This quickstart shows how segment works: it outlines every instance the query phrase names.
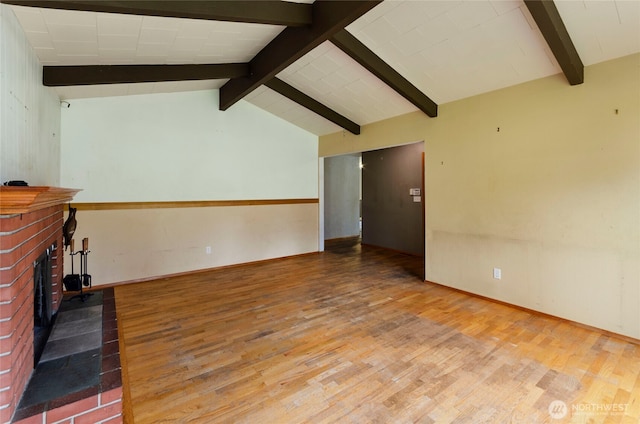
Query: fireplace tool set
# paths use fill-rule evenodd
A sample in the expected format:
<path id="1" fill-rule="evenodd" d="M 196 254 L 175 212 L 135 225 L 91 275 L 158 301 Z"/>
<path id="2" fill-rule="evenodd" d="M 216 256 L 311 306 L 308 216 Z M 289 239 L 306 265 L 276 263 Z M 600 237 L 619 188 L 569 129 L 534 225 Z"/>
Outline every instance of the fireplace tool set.
<path id="1" fill-rule="evenodd" d="M 83 293 L 83 286 L 85 287 L 92 288 L 91 275 L 87 273 L 88 269 L 88 255 L 90 252 L 88 249 L 88 238 L 84 238 L 82 241 L 82 250 L 78 251 L 74 251 L 74 240 L 72 239 L 69 241 L 71 261 L 71 274 L 66 275 L 63 279 L 64 286 L 67 291 L 79 291 L 80 293 L 71 297 L 69 300 L 72 300 L 78 298 L 84 303 L 88 297 L 93 295 L 93 293 Z M 80 256 L 80 274 L 74 274 L 74 257 L 79 254 Z"/>

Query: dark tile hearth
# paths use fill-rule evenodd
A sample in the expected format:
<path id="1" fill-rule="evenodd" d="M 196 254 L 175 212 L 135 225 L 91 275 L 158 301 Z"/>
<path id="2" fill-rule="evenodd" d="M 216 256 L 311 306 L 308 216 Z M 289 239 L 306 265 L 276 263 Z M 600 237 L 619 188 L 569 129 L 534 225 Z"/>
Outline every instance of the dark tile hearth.
<path id="1" fill-rule="evenodd" d="M 100 381 L 100 348 L 70 355 L 55 359 L 39 364 L 31 378 L 30 383 L 21 400 L 20 407 L 40 404 L 48 401 L 98 385 Z"/>
<path id="2" fill-rule="evenodd" d="M 39 362 L 31 377 L 14 417 L 15 421 L 53 409 L 121 386 L 121 370 L 113 288 L 108 288 L 100 291 L 96 291 L 83 302 L 79 299 L 71 299 L 71 295 L 66 295 L 57 313 L 54 325 Z"/>

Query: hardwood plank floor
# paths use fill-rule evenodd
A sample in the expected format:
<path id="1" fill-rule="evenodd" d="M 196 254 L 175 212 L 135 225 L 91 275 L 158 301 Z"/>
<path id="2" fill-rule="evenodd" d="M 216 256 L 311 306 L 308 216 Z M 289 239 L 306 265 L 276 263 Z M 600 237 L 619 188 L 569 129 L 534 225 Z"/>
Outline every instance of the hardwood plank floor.
<path id="1" fill-rule="evenodd" d="M 353 240 L 327 244 L 327 252 L 115 287 L 125 388 L 125 420 L 130 423 L 399 423 L 505 423 L 638 423 L 640 416 L 640 346 L 625 339 L 420 281 L 422 259 L 359 244 Z"/>

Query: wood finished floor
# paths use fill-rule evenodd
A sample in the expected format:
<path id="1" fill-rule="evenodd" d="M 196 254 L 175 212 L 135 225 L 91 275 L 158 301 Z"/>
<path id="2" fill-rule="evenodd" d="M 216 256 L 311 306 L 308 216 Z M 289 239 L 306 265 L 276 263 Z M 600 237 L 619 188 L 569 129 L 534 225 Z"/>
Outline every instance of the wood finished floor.
<path id="1" fill-rule="evenodd" d="M 130 423 L 433 423 L 565 423 L 638 423 L 640 415 L 640 345 L 604 333 L 471 296 L 420 280 L 421 259 L 350 242 L 328 244 L 326 252 L 172 278 L 115 287 L 125 387 L 125 420 Z M 555 399 L 565 402 L 568 414 L 562 419 L 551 418 L 548 407 Z"/>

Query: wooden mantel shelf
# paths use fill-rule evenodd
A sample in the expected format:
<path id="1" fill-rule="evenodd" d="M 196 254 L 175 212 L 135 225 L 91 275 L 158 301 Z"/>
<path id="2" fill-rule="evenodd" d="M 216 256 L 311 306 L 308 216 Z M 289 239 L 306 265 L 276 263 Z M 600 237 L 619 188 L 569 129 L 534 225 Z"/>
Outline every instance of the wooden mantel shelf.
<path id="1" fill-rule="evenodd" d="M 45 186 L 0 186 L 0 215 L 22 214 L 31 212 L 48 207 L 70 202 L 80 189 L 75 189 Z"/>

